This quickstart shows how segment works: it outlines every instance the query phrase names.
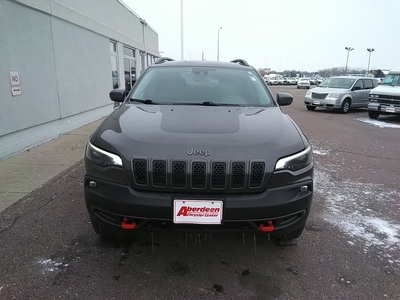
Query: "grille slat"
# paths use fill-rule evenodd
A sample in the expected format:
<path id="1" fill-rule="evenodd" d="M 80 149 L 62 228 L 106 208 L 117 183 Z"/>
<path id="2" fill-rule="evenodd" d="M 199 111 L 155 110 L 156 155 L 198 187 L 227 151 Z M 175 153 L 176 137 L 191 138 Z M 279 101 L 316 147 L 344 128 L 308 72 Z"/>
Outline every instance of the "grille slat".
<path id="1" fill-rule="evenodd" d="M 231 172 L 231 188 L 236 189 L 244 188 L 245 182 L 245 163 L 243 162 L 234 162 L 232 163 Z"/>
<path id="2" fill-rule="evenodd" d="M 147 160 L 145 159 L 134 159 L 136 160 L 133 160 L 132 170 L 133 168 L 134 179 L 137 185 L 146 185 L 148 184 L 147 179 L 148 170 L 147 169 Z"/>
<path id="3" fill-rule="evenodd" d="M 186 173 L 187 173 L 186 168 L 186 162 L 182 161 L 173 161 L 172 164 L 172 172 L 171 176 L 172 180 L 171 179 L 172 187 L 175 188 L 185 188 L 187 184 L 186 181 L 187 180 Z"/>
<path id="4" fill-rule="evenodd" d="M 191 187 L 195 189 L 202 189 L 206 188 L 206 174 L 207 176 L 206 169 L 206 163 L 204 162 L 193 162 L 192 165 L 192 173 L 191 171 L 192 178 Z"/>
<path id="5" fill-rule="evenodd" d="M 153 163 L 152 167 L 153 175 L 153 185 L 157 187 L 166 187 L 167 183 L 167 179 L 166 178 L 167 174 L 166 169 L 166 161 L 160 160 L 154 160 Z"/>
<path id="6" fill-rule="evenodd" d="M 216 189 L 224 189 L 226 186 L 226 163 L 224 162 L 213 162 L 212 164 L 211 183 L 211 188 Z"/>
<path id="7" fill-rule="evenodd" d="M 229 162 L 219 161 L 208 162 L 202 161 L 193 161 L 157 159 L 151 160 L 141 157 L 132 159 L 132 170 L 135 187 L 139 189 L 151 190 L 153 187 L 157 190 L 171 191 L 179 189 L 187 191 L 203 189 L 225 191 L 239 192 L 239 190 L 251 189 L 255 191 L 264 186 L 266 165 L 265 161 L 250 161 L 252 162 L 238 161 Z"/>

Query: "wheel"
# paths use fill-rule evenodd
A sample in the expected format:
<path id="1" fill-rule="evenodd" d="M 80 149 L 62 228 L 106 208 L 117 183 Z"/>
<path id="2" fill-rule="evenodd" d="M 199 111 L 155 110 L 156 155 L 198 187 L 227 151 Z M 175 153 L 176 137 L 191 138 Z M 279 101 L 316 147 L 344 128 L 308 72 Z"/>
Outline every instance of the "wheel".
<path id="1" fill-rule="evenodd" d="M 310 106 L 308 105 L 306 106 L 307 110 L 314 111 L 316 108 L 316 106 Z"/>
<path id="2" fill-rule="evenodd" d="M 271 234 L 271 237 L 277 242 L 284 242 L 292 240 L 297 238 L 300 237 L 305 227 L 305 224 L 299 228 L 290 232 L 283 233 L 279 234 Z"/>
<path id="3" fill-rule="evenodd" d="M 297 89 L 299 89 L 299 86 L 297 86 Z"/>
<path id="4" fill-rule="evenodd" d="M 94 230 L 98 235 L 103 236 L 112 236 L 113 234 L 112 232 L 106 229 L 100 225 L 92 219 L 90 219 L 92 226 Z"/>
<path id="5" fill-rule="evenodd" d="M 119 239 L 121 240 L 130 237 L 134 237 L 136 233 L 137 232 L 131 231 L 133 232 L 127 232 L 125 233 L 121 231 L 116 230 L 112 230 L 104 227 L 100 225 L 95 221 L 92 219 L 90 219 L 92 226 L 95 232 L 99 235 L 105 238 Z"/>
<path id="6" fill-rule="evenodd" d="M 349 110 L 351 105 L 350 102 L 350 100 L 349 99 L 345 99 L 342 104 L 341 109 L 340 107 L 340 111 L 342 114 L 346 114 Z"/>
<path id="7" fill-rule="evenodd" d="M 372 119 L 378 119 L 379 115 L 379 112 L 377 111 L 368 111 L 369 117 Z"/>

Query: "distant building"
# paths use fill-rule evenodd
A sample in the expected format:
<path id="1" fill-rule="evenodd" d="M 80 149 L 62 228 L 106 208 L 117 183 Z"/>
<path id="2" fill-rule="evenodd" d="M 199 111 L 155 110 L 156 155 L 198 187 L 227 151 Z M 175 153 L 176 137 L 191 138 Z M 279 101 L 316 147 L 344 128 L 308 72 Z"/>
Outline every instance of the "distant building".
<path id="1" fill-rule="evenodd" d="M 158 35 L 145 21 L 127 7 L 121 0 L 85 0 L 81 1 L 59 0 L 0 0 L 0 58 L 0 160 L 107 115 L 112 111 L 113 105 L 108 96 L 109 92 L 116 87 L 129 89 L 137 76 L 159 56 Z"/>

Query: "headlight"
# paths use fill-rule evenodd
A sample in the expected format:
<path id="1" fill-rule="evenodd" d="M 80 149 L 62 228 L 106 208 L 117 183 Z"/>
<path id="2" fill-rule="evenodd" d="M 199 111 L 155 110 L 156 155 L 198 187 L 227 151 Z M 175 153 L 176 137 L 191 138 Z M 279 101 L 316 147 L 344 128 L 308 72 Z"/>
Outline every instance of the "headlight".
<path id="1" fill-rule="evenodd" d="M 306 149 L 298 153 L 278 160 L 275 167 L 275 170 L 285 170 L 296 171 L 309 165 L 312 161 L 312 153 L 311 148 L 309 145 Z"/>
<path id="2" fill-rule="evenodd" d="M 336 98 L 336 99 L 341 97 L 341 94 L 339 93 L 330 93 L 328 96 L 328 98 Z"/>
<path id="3" fill-rule="evenodd" d="M 307 97 L 311 97 L 311 93 L 313 93 L 311 91 L 307 91 L 305 95 Z"/>
<path id="4" fill-rule="evenodd" d="M 92 145 L 89 141 L 86 148 L 86 157 L 91 161 L 94 163 L 104 167 L 109 166 L 121 166 L 122 168 L 122 161 L 120 157 L 118 155 L 110 153 L 99 148 L 93 145 Z"/>

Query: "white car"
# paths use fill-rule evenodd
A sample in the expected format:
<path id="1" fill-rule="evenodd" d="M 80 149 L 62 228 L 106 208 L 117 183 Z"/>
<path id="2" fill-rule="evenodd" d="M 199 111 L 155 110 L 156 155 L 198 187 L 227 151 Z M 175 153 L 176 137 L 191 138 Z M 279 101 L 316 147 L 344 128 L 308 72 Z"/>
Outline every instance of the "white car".
<path id="1" fill-rule="evenodd" d="M 297 82 L 297 89 L 304 88 L 309 89 L 310 87 L 310 80 L 307 78 L 299 78 L 299 80 Z"/>
<path id="2" fill-rule="evenodd" d="M 279 83 L 278 79 L 274 78 L 268 78 L 267 80 L 267 84 L 270 85 L 278 85 Z"/>

